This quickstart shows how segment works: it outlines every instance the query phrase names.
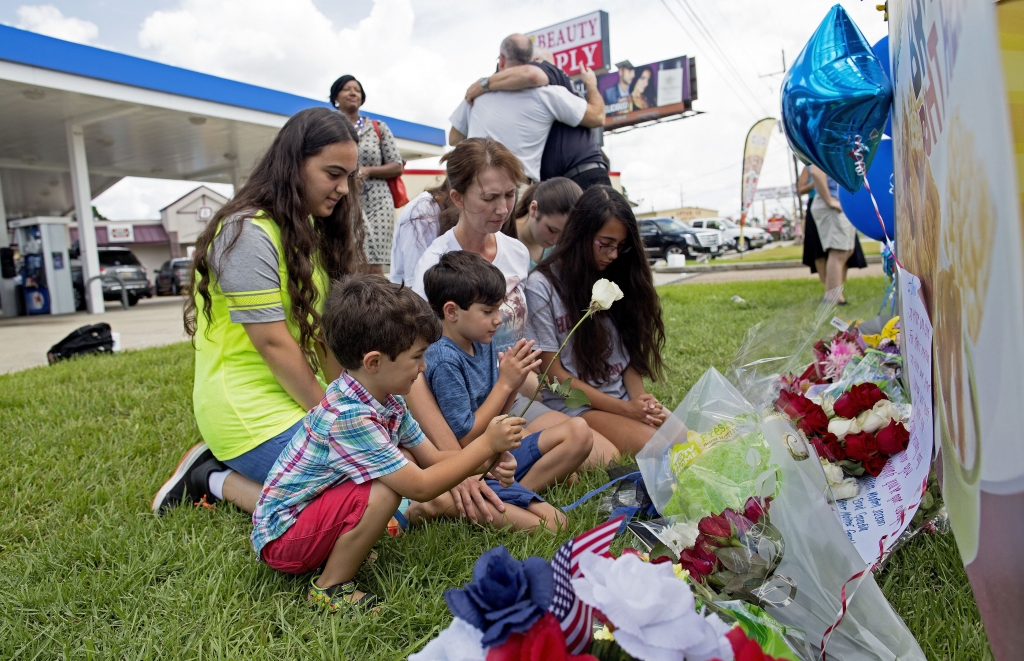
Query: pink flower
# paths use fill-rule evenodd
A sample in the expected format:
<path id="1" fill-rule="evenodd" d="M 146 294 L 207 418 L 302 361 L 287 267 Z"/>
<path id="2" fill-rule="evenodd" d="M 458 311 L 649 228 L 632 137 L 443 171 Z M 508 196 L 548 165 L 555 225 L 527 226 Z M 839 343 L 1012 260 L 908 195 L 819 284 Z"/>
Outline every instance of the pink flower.
<path id="1" fill-rule="evenodd" d="M 843 340 L 837 338 L 832 342 L 829 354 L 825 361 L 825 377 L 832 381 L 837 381 L 840 377 L 843 370 L 846 365 L 852 357 L 861 355 L 861 352 L 857 346 L 851 342 Z"/>

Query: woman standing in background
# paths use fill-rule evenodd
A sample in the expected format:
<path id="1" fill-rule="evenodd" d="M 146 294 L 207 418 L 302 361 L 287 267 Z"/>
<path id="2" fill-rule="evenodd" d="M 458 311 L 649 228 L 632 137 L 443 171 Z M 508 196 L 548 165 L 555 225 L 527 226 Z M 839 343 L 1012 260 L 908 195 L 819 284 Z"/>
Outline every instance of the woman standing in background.
<path id="1" fill-rule="evenodd" d="M 364 220 L 366 257 L 372 273 L 383 274 L 383 265 L 390 263 L 395 211 L 394 201 L 387 180 L 400 176 L 403 171 L 403 162 L 390 129 L 383 121 L 370 119 L 359 114 L 359 109 L 365 102 L 366 96 L 360 82 L 350 75 L 343 75 L 331 86 L 330 99 L 339 112 L 347 116 L 359 133 L 359 165 L 360 199 Z"/>

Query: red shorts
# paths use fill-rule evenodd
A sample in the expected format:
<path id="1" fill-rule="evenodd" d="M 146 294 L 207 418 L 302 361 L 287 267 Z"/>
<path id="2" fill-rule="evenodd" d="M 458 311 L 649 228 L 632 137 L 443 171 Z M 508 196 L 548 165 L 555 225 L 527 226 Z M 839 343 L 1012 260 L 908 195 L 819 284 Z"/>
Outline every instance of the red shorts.
<path id="1" fill-rule="evenodd" d="M 359 484 L 348 480 L 327 490 L 308 504 L 285 534 L 264 546 L 261 552 L 261 559 L 271 568 L 285 573 L 302 574 L 315 570 L 325 563 L 339 537 L 353 529 L 360 521 L 368 504 L 372 480 Z"/>

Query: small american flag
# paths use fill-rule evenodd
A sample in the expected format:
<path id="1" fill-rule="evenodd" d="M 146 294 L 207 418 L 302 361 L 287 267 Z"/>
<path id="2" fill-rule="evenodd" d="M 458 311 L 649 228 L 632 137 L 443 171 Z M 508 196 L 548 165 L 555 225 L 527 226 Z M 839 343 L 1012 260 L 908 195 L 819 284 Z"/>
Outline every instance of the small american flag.
<path id="1" fill-rule="evenodd" d="M 620 527 L 624 517 L 620 516 L 605 523 L 565 543 L 556 553 L 551 563 L 553 571 L 554 591 L 550 612 L 558 619 L 566 639 L 567 650 L 572 654 L 580 654 L 590 642 L 592 633 L 593 609 L 578 599 L 571 583 L 571 578 L 579 578 L 582 574 L 579 569 L 579 557 L 586 552 L 593 552 L 607 557 L 612 540 Z"/>

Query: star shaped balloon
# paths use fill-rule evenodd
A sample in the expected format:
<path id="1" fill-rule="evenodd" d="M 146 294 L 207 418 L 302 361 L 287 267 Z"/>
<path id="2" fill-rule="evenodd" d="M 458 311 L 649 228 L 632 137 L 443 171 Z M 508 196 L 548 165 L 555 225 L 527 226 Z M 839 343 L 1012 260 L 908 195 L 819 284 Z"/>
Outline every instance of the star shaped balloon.
<path id="1" fill-rule="evenodd" d="M 790 146 L 805 161 L 817 166 L 851 193 L 861 189 L 863 178 L 853 153 L 856 145 L 860 143 L 864 170 L 869 168 L 885 126 L 892 100 L 892 88 L 879 60 L 857 26 L 838 3 L 829 12 L 792 65 L 784 80 L 781 93 L 783 124 Z"/>

